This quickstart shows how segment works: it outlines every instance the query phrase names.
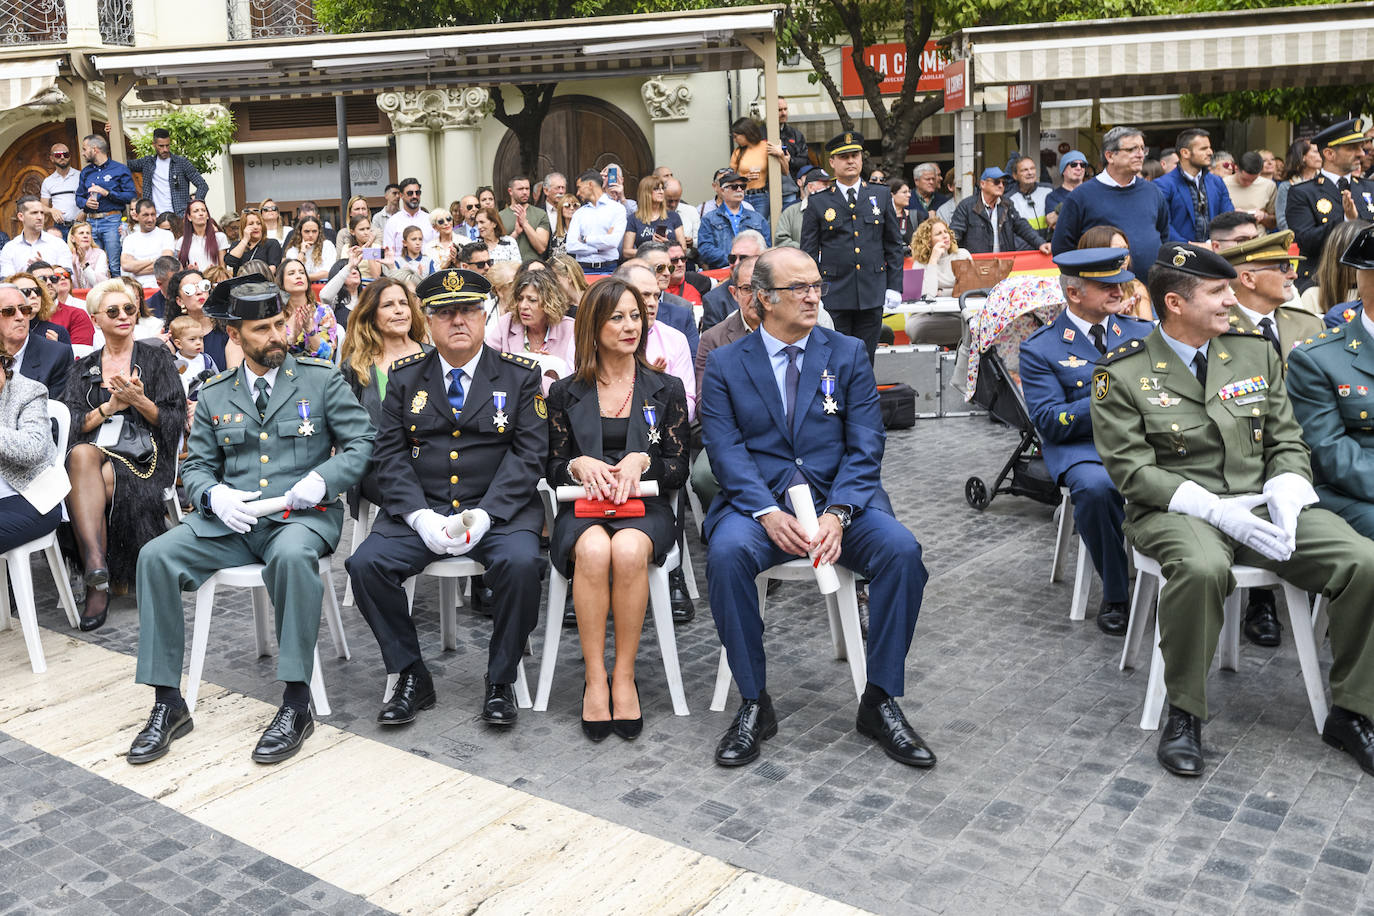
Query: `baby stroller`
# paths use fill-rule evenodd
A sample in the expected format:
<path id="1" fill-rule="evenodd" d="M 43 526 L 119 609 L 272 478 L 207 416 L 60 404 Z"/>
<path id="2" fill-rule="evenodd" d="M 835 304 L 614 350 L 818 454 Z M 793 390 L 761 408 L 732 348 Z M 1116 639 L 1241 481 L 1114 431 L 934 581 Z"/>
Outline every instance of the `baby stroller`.
<path id="1" fill-rule="evenodd" d="M 968 353 L 967 385 L 963 396 L 987 410 L 992 418 L 1007 425 L 1020 434 L 1019 442 L 990 487 L 980 477 L 971 477 L 965 482 L 964 495 L 971 508 L 982 511 L 1000 493 L 1029 497 L 1046 505 L 1057 506 L 1062 501 L 1057 483 L 1052 479 L 1044 464 L 1039 437 L 1031 421 L 1021 391 L 1019 379 L 1019 347 L 1036 329 L 1055 320 L 1065 305 L 1057 279 L 1038 276 L 1022 276 L 1005 279 L 992 289 L 981 312 L 971 318 L 965 343 Z"/>

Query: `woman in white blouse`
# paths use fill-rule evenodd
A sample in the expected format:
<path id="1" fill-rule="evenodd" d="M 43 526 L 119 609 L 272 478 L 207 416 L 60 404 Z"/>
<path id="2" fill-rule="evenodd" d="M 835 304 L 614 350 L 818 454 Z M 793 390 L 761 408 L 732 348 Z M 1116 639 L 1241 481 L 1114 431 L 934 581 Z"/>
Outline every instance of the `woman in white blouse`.
<path id="1" fill-rule="evenodd" d="M 230 250 L 227 236 L 220 231 L 203 201 L 192 200 L 186 209 L 183 220 L 184 236 L 176 241 L 179 258 L 183 266 L 203 271 L 213 266 L 224 267 L 224 254 Z"/>
<path id="2" fill-rule="evenodd" d="M 285 251 L 284 259 L 297 258 L 305 264 L 309 280 L 313 282 L 327 279 L 330 268 L 338 258 L 334 245 L 325 238 L 319 220 L 312 216 L 308 216 L 299 220 L 291 237 L 292 246 Z"/>
<path id="3" fill-rule="evenodd" d="M 951 296 L 956 282 L 952 264 L 955 260 L 971 260 L 970 252 L 958 247 L 947 223 L 937 216 L 932 216 L 917 226 L 911 245 L 913 264 L 924 268 L 922 297 L 931 298 Z M 959 315 L 909 315 L 906 331 L 912 343 L 933 344 L 944 346 L 958 346 L 962 332 L 962 322 Z"/>
<path id="4" fill-rule="evenodd" d="M 68 244 L 72 253 L 73 273 L 73 284 L 78 288 L 89 289 L 109 278 L 109 269 L 107 256 L 103 250 L 94 244 L 90 224 L 83 220 L 73 224 L 69 232 Z"/>
<path id="5" fill-rule="evenodd" d="M 480 235 L 480 239 L 487 247 L 492 261 L 512 261 L 519 264 L 522 259 L 518 245 L 514 239 L 506 234 L 498 212 L 493 206 L 478 211 L 476 222 Z"/>

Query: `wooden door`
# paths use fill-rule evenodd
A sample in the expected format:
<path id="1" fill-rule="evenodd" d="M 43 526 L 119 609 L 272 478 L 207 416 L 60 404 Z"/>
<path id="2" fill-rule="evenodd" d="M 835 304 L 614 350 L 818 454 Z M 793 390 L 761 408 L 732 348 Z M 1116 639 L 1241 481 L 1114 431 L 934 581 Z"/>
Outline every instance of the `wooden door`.
<path id="1" fill-rule="evenodd" d="M 562 172 L 568 179 L 569 190 L 574 190 L 577 174 L 590 168 L 599 170 L 610 163 L 618 164 L 625 173 L 624 182 L 627 195 L 636 197 L 638 180 L 653 171 L 653 153 L 643 133 L 631 118 L 617 107 L 590 96 L 571 95 L 556 97 L 542 126 L 538 170 L 530 181 L 537 182 L 550 171 Z M 520 164 L 518 143 L 514 134 L 508 130 L 499 145 L 493 166 L 494 187 L 503 207 L 506 203 L 504 195 L 510 176 L 518 173 Z"/>

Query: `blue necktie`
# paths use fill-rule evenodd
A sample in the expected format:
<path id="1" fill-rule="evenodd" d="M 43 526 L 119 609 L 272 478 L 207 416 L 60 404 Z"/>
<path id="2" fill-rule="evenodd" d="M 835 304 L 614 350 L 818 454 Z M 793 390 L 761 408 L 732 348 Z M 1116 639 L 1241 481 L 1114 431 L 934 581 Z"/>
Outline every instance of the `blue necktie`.
<path id="1" fill-rule="evenodd" d="M 450 371 L 451 380 L 448 389 L 448 399 L 455 416 L 461 413 L 464 399 L 461 384 L 461 380 L 463 376 L 463 369 L 455 368 Z"/>
<path id="2" fill-rule="evenodd" d="M 785 415 L 789 432 L 792 428 L 795 411 L 800 372 L 796 360 L 803 353 L 803 349 L 794 345 L 784 346 L 783 351 L 789 360 L 785 372 Z"/>

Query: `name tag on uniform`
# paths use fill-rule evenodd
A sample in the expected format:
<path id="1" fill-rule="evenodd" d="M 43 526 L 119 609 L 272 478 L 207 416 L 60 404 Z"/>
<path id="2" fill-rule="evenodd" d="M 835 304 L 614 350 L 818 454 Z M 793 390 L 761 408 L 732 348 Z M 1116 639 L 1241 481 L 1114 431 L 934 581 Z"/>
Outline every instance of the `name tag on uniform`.
<path id="1" fill-rule="evenodd" d="M 1256 394 L 1237 398 L 1237 405 L 1245 405 L 1266 401 L 1268 396 L 1261 394 Z"/>
<path id="2" fill-rule="evenodd" d="M 1230 383 L 1220 388 L 1218 395 L 1220 399 L 1224 401 L 1229 399 L 1262 391 L 1268 389 L 1268 383 L 1261 374 L 1250 378 Z"/>

